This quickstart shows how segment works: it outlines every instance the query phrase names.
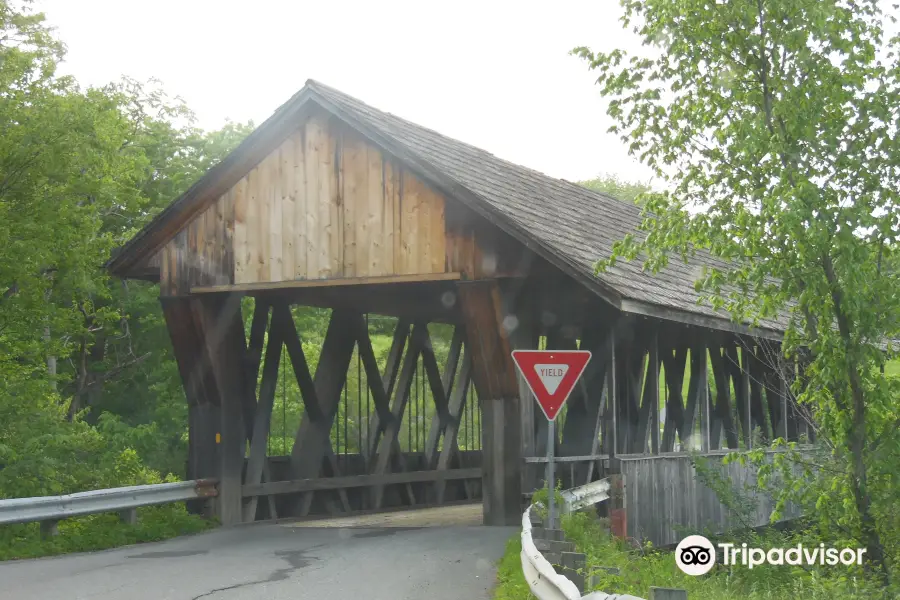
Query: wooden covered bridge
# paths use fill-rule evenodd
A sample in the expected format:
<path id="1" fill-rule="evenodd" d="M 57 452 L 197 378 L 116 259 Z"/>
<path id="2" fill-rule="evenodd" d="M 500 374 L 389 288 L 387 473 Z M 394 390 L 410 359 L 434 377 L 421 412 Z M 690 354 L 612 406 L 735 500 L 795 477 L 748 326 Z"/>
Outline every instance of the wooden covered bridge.
<path id="1" fill-rule="evenodd" d="M 592 265 L 639 224 L 639 208 L 565 181 L 549 177 L 381 111 L 313 80 L 121 249 L 107 265 L 115 276 L 156 281 L 189 405 L 189 478 L 219 478 L 218 514 L 225 525 L 266 518 L 372 510 L 483 498 L 485 524 L 517 524 L 526 493 L 542 482 L 547 425 L 513 367 L 511 348 L 589 348 L 595 355 L 563 418 L 557 441 L 565 484 L 581 484 L 618 470 L 629 457 L 752 445 L 753 437 L 802 436 L 806 421 L 785 392 L 785 374 L 777 362 L 778 324 L 751 331 L 698 303 L 693 285 L 699 265 L 675 263 L 655 277 L 643 272 L 639 264 L 621 264 L 597 277 Z M 268 456 L 270 424 L 283 348 L 302 396 L 304 413 L 287 456 Z M 296 304 L 330 309 L 330 319 L 314 373 L 310 368 L 290 308 Z M 356 418 L 358 444 L 349 444 L 337 420 L 348 370 L 361 369 L 371 401 Z M 379 359 L 372 347 L 370 316 L 391 317 L 395 331 L 389 353 Z M 400 447 L 401 433 L 415 410 L 428 415 L 414 446 Z M 444 365 L 439 364 L 431 342 L 435 326 L 454 329 Z M 253 309 L 248 336 L 242 312 Z"/>

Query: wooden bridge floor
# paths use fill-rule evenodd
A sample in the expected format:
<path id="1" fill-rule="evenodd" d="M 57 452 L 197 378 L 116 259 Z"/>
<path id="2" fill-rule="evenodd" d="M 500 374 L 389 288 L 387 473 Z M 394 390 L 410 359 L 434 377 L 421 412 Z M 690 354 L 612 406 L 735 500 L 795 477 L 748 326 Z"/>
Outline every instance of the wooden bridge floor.
<path id="1" fill-rule="evenodd" d="M 282 523 L 281 526 L 291 528 L 408 528 L 462 526 L 475 526 L 483 524 L 483 509 L 481 503 L 472 503 L 447 506 L 370 514 Z"/>

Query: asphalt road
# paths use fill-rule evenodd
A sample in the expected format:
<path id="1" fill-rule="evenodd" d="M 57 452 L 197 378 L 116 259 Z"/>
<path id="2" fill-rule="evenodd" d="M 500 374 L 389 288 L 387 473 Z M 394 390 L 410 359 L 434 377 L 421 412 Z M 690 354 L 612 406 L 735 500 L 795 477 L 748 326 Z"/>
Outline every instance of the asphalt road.
<path id="1" fill-rule="evenodd" d="M 488 600 L 495 581 L 495 565 L 515 528 L 493 528 L 469 525 L 457 510 L 452 518 L 439 520 L 424 512 L 418 519 L 395 515 L 366 520 L 332 521 L 314 526 L 307 524 L 259 524 L 219 530 L 195 536 L 92 553 L 0 563 L 0 599 L 33 600 L 113 600 L 248 600 L 252 599 L 399 600 Z"/>

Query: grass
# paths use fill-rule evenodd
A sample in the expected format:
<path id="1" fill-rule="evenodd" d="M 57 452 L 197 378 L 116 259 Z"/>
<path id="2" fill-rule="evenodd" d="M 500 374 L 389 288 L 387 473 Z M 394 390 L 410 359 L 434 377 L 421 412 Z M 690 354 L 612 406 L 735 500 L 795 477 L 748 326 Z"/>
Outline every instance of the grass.
<path id="1" fill-rule="evenodd" d="M 504 554 L 498 565 L 497 574 L 497 584 L 494 600 L 524 600 L 533 598 L 527 583 L 524 578 L 522 571 L 520 554 L 521 550 L 521 540 L 520 535 L 516 534 L 508 540 Z"/>
<path id="2" fill-rule="evenodd" d="M 214 523 L 187 512 L 183 505 L 169 505 L 138 508 L 138 524 L 130 525 L 120 522 L 117 515 L 111 514 L 95 515 L 60 521 L 58 526 L 59 534 L 49 539 L 40 539 L 39 523 L 0 526 L 0 560 L 8 560 L 41 557 L 68 553 L 101 550 L 126 545 L 158 541 L 182 535 L 201 532 L 214 527 Z"/>
<path id="3" fill-rule="evenodd" d="M 801 567 L 785 566 L 761 566 L 751 570 L 741 566 L 732 568 L 719 564 L 706 576 L 692 577 L 684 574 L 676 567 L 673 553 L 645 547 L 639 549 L 612 538 L 599 520 L 586 514 L 576 514 L 564 517 L 562 525 L 568 539 L 575 542 L 578 550 L 586 554 L 586 574 L 596 573 L 598 578 L 592 591 L 626 594 L 648 599 L 650 586 L 686 589 L 690 600 L 731 600 L 738 597 L 744 600 L 870 600 L 881 597 L 881 590 L 848 567 L 824 567 L 808 572 Z M 518 534 L 509 540 L 505 553 L 498 566 L 498 585 L 495 592 L 494 600 L 534 600 L 520 571 L 520 543 Z M 782 533 L 768 532 L 764 534 L 734 534 L 727 541 L 747 542 L 751 547 L 771 548 L 796 546 L 801 537 L 788 538 Z M 618 567 L 620 575 L 611 575 L 597 567 Z M 807 547 L 819 544 L 810 538 L 802 541 Z"/>

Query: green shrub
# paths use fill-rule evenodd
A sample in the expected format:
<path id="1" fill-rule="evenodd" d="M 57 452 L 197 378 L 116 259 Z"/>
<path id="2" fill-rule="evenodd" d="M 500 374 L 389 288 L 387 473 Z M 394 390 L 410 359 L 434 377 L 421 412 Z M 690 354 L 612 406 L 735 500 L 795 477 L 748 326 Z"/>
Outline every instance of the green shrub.
<path id="1" fill-rule="evenodd" d="M 49 539 L 41 539 L 39 523 L 0 526 L 0 560 L 30 558 L 68 553 L 100 550 L 125 545 L 158 541 L 176 536 L 201 532 L 213 527 L 214 523 L 187 512 L 183 504 L 172 504 L 160 506 L 138 508 L 138 523 L 134 525 L 123 524 L 115 514 L 93 515 L 60 521 L 58 525 L 59 534 Z"/>
<path id="2" fill-rule="evenodd" d="M 734 568 L 719 564 L 708 575 L 697 577 L 687 576 L 677 568 L 673 552 L 657 550 L 648 544 L 640 546 L 633 542 L 627 543 L 612 537 L 595 516 L 585 513 L 577 513 L 563 517 L 562 526 L 568 539 L 575 542 L 578 550 L 586 554 L 586 575 L 596 574 L 595 589 L 611 593 L 625 593 L 648 598 L 650 585 L 688 590 L 690 600 L 723 600 L 737 598 L 748 600 L 831 600 L 837 598 L 844 600 L 868 600 L 882 596 L 883 591 L 874 579 L 870 580 L 861 572 L 844 566 L 832 567 L 758 566 L 751 570 L 742 566 Z M 721 541 L 746 543 L 750 546 L 763 548 L 796 546 L 799 542 L 808 547 L 818 545 L 820 540 L 808 531 L 785 533 L 767 529 L 764 533 L 744 531 L 722 536 Z M 620 575 L 610 574 L 598 567 L 617 567 Z"/>

